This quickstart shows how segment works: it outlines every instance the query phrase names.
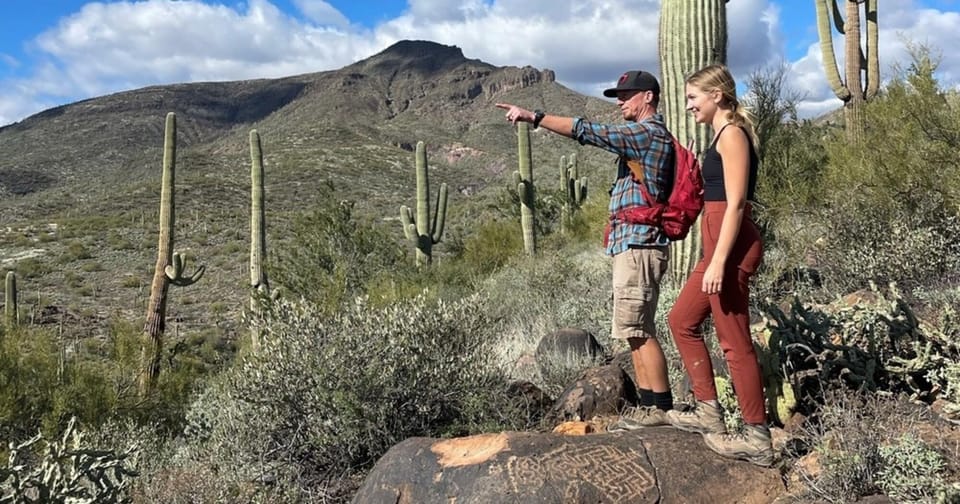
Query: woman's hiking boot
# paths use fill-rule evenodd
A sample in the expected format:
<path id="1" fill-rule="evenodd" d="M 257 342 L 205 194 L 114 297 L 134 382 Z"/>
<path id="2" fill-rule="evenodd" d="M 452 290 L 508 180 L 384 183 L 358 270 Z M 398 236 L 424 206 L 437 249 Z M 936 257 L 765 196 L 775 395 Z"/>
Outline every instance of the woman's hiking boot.
<path id="1" fill-rule="evenodd" d="M 681 430 L 703 434 L 716 433 L 725 433 L 726 429 L 721 408 L 717 405 L 701 401 L 697 401 L 692 408 L 685 411 L 673 410 L 666 412 L 666 417 L 671 425 Z"/>
<path id="2" fill-rule="evenodd" d="M 748 461 L 760 466 L 767 467 L 773 465 L 774 459 L 770 429 L 764 425 L 754 425 L 746 424 L 739 433 L 707 434 L 703 436 L 707 446 L 715 452 L 723 456 Z"/>

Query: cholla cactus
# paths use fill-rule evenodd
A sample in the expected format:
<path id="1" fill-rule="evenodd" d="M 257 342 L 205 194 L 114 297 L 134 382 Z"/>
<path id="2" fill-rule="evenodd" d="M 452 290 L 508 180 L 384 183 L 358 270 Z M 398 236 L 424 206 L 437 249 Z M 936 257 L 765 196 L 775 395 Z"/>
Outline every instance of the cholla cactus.
<path id="1" fill-rule="evenodd" d="M 771 421 L 783 425 L 790 417 L 797 407 L 797 403 L 793 387 L 785 375 L 781 360 L 781 335 L 765 325 L 764 329 L 754 337 L 754 345 L 760 364 L 768 415 Z"/>
<path id="2" fill-rule="evenodd" d="M 779 340 L 780 361 L 786 381 L 792 384 L 797 405 L 811 411 L 822 404 L 824 391 L 831 388 L 853 388 L 871 391 L 906 392 L 914 399 L 929 402 L 939 398 L 946 402 L 945 410 L 960 412 L 957 402 L 960 397 L 960 348 L 956 343 L 956 335 L 960 330 L 954 322 L 942 321 L 939 326 L 919 320 L 892 283 L 886 293 L 873 285 L 869 289 L 851 295 L 823 308 L 813 309 L 795 300 L 789 315 L 774 305 L 764 306 L 768 321 L 770 348 L 774 347 L 775 338 Z"/>
<path id="3" fill-rule="evenodd" d="M 71 504 L 122 503 L 132 502 L 127 493 L 132 478 L 139 474 L 129 463 L 137 456 L 138 448 L 133 446 L 122 453 L 85 447 L 83 435 L 76 427 L 76 418 L 72 418 L 60 440 L 45 441 L 40 434 L 21 444 L 9 443 L 9 463 L 0 469 L 0 504 L 29 503 L 35 502 Z M 40 442 L 46 444 L 40 452 L 41 458 L 37 462 L 29 455 Z"/>

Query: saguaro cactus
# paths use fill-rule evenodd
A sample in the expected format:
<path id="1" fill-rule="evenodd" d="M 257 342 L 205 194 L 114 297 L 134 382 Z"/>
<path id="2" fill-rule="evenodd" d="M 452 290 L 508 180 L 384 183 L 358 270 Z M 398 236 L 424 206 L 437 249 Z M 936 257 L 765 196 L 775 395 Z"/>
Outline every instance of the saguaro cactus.
<path id="1" fill-rule="evenodd" d="M 19 315 L 17 293 L 16 274 L 12 271 L 8 271 L 6 275 L 5 284 L 5 322 L 9 328 L 19 323 Z"/>
<path id="2" fill-rule="evenodd" d="M 261 329 L 259 325 L 260 301 L 261 296 L 269 296 L 269 285 L 263 263 L 266 258 L 266 244 L 264 198 L 264 177 L 263 160 L 260 137 L 256 130 L 252 130 L 249 135 L 251 166 L 251 208 L 250 227 L 251 231 L 250 254 L 250 277 L 251 297 L 250 301 L 251 319 L 251 347 L 254 352 L 259 352 Z"/>
<path id="3" fill-rule="evenodd" d="M 878 0 L 841 0 L 845 6 L 845 19 L 840 13 L 836 0 L 815 0 L 819 40 L 826 77 L 836 95 L 844 104 L 845 131 L 849 140 L 854 143 L 862 142 L 864 126 L 862 112 L 863 105 L 875 96 L 879 87 L 878 30 L 878 19 L 877 14 Z M 845 81 L 841 79 L 835 56 L 830 23 L 832 18 L 838 32 L 844 35 Z M 861 17 L 860 4 L 865 4 L 866 38 L 865 50 L 861 46 Z"/>
<path id="4" fill-rule="evenodd" d="M 711 138 L 707 125 L 698 125 L 685 110 L 684 97 L 685 77 L 706 65 L 726 63 L 727 33 L 726 0 L 663 0 L 661 5 L 659 35 L 659 50 L 661 70 L 661 105 L 667 126 L 684 146 L 694 139 L 697 150 L 703 150 Z M 682 285 L 699 258 L 702 242 L 699 226 L 695 224 L 685 240 L 672 243 L 670 249 L 670 259 L 671 273 L 675 282 Z"/>
<path id="5" fill-rule="evenodd" d="M 143 396 L 150 391 L 159 375 L 165 320 L 168 289 L 171 284 L 178 286 L 187 286 L 193 284 L 202 277 L 205 267 L 201 265 L 192 276 L 184 276 L 185 260 L 180 254 L 173 252 L 175 217 L 174 188 L 175 182 L 176 134 L 176 121 L 175 114 L 171 112 L 166 115 L 161 196 L 160 203 L 158 253 L 154 276 L 151 286 L 151 295 L 147 309 L 141 360 L 140 392 Z"/>
<path id="6" fill-rule="evenodd" d="M 564 203 L 562 207 L 561 226 L 561 233 L 566 232 L 574 213 L 578 210 L 585 200 L 587 195 L 587 178 L 579 176 L 578 164 L 576 154 L 571 154 L 569 161 L 565 156 L 561 156 L 560 161 L 560 187 L 564 194 Z"/>
<path id="7" fill-rule="evenodd" d="M 401 220 L 406 238 L 416 246 L 416 262 L 418 266 L 429 265 L 432 261 L 432 246 L 440 242 L 442 237 L 447 206 L 447 185 L 443 182 L 438 193 L 432 223 L 430 218 L 428 170 L 425 147 L 423 141 L 418 141 L 416 148 L 416 169 L 417 195 L 416 218 L 414 219 L 410 208 L 406 206 L 401 206 L 400 211 Z"/>
<path id="8" fill-rule="evenodd" d="M 535 196 L 534 189 L 529 127 L 527 123 L 521 121 L 518 125 L 518 154 L 519 170 L 514 172 L 514 180 L 517 185 L 517 189 L 520 201 L 521 221 L 525 252 L 529 255 L 536 254 L 534 200 Z"/>

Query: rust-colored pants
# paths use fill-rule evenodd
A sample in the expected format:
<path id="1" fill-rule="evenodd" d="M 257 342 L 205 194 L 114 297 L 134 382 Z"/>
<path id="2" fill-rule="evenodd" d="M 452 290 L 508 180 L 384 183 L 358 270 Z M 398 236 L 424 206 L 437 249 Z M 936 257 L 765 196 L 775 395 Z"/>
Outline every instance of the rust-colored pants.
<path id="1" fill-rule="evenodd" d="M 703 257 L 690 275 L 668 317 L 668 323 L 686 369 L 690 377 L 696 399 L 703 401 L 717 399 L 717 393 L 714 381 L 714 372 L 700 326 L 708 316 L 712 315 L 719 344 L 727 363 L 744 421 L 750 424 L 764 424 L 766 419 L 761 372 L 749 329 L 749 281 L 762 261 L 763 249 L 760 234 L 750 215 L 750 205 L 747 205 L 736 241 L 727 260 L 720 294 L 708 295 L 702 291 L 703 276 L 716 248 L 726 203 L 709 201 L 705 205 L 701 221 L 703 245 Z"/>

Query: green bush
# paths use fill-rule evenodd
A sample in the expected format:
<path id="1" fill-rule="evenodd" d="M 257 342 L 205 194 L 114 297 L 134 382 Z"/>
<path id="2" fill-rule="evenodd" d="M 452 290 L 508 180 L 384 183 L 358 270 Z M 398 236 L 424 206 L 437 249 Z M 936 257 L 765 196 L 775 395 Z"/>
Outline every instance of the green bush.
<path id="1" fill-rule="evenodd" d="M 268 269 L 268 277 L 274 287 L 280 286 L 293 297 L 300 297 L 320 307 L 328 314 L 336 312 L 356 296 L 364 293 L 364 284 L 378 272 L 393 271 L 406 267 L 404 252 L 392 235 L 380 227 L 357 216 L 352 202 L 330 200 L 321 198 L 321 206 L 295 218 L 289 229 L 282 232 L 286 238 L 275 243 L 275 258 Z"/>
<path id="2" fill-rule="evenodd" d="M 942 455 L 914 435 L 909 433 L 901 436 L 892 443 L 880 447 L 879 451 L 882 467 L 877 471 L 876 480 L 878 485 L 886 494 L 897 502 L 929 502 L 934 499 L 937 493 L 943 486 L 943 473 L 946 466 Z"/>
<path id="3" fill-rule="evenodd" d="M 225 470 L 224 484 L 279 478 L 305 490 L 325 485 L 333 474 L 337 477 L 371 466 L 387 449 L 407 437 L 461 435 L 486 429 L 526 428 L 527 422 L 505 397 L 506 383 L 490 365 L 494 338 L 489 337 L 490 322 L 475 297 L 454 303 L 430 302 L 422 296 L 381 309 L 372 309 L 361 298 L 331 319 L 321 308 L 302 302 L 279 301 L 266 311 L 261 354 L 248 356 L 202 394 L 190 411 L 190 430 L 200 452 L 215 454 L 217 465 Z"/>
<path id="4" fill-rule="evenodd" d="M 902 286 L 917 286 L 960 271 L 960 159 L 955 155 L 960 148 L 960 112 L 957 101 L 941 90 L 934 76 L 936 65 L 925 51 L 916 51 L 913 63 L 907 71 L 897 73 L 879 96 L 865 110 L 867 130 L 863 146 L 851 145 L 838 136 L 828 143 L 830 161 L 824 179 L 827 206 L 823 216 L 825 242 L 820 257 L 829 281 L 839 290 L 861 287 L 869 280 L 898 282 Z"/>

